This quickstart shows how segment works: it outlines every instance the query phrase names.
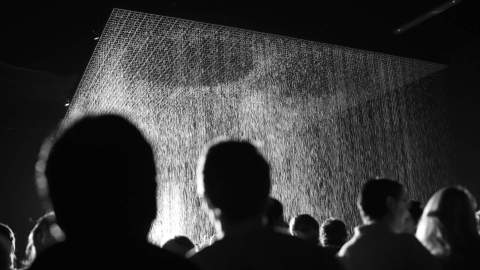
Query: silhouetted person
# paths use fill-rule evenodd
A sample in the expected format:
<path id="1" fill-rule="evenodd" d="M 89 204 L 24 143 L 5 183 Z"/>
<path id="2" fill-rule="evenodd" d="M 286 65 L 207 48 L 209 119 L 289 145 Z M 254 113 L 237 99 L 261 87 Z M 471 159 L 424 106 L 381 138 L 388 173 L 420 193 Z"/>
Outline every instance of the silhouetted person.
<path id="1" fill-rule="evenodd" d="M 32 265 L 32 269 L 171 269 L 190 269 L 192 264 L 176 255 L 172 254 L 148 243 L 147 238 L 151 224 L 156 216 L 156 169 L 152 148 L 138 129 L 122 117 L 114 115 L 87 116 L 73 123 L 70 127 L 60 130 L 53 140 L 45 144 L 42 148 L 37 166 L 37 183 L 42 197 L 49 198 L 58 222 L 66 237 L 65 241 L 56 244 L 46 250 L 36 258 Z"/>
<path id="2" fill-rule="evenodd" d="M 178 255 L 185 257 L 188 252 L 190 251 L 195 252 L 195 246 L 191 240 L 188 237 L 184 236 L 176 236 L 166 242 L 165 242 L 162 248 Z"/>
<path id="3" fill-rule="evenodd" d="M 345 223 L 339 219 L 329 218 L 324 221 L 320 227 L 320 242 L 330 253 L 335 255 L 345 243 L 347 240 L 347 229 Z"/>
<path id="4" fill-rule="evenodd" d="M 216 229 L 219 239 L 210 246 L 201 250 L 190 258 L 200 267 L 205 270 L 228 269 L 232 270 L 239 269 L 334 269 L 339 266 L 333 257 L 329 256 L 319 247 L 285 234 L 276 232 L 267 227 L 264 222 L 264 214 L 270 191 L 270 166 L 253 145 L 245 141 L 216 141 L 204 151 L 198 163 L 197 178 L 197 191 Z"/>
<path id="5" fill-rule="evenodd" d="M 423 213 L 417 229 L 416 236 L 420 241 L 433 255 L 440 259 L 445 270 L 470 269 L 479 269 L 478 257 L 480 254 L 480 237 L 476 227 L 475 216 L 476 202 L 472 195 L 465 189 L 461 187 L 447 187 L 439 190 L 431 197 L 427 204 Z"/>
<path id="6" fill-rule="evenodd" d="M 307 214 L 302 214 L 293 218 L 290 222 L 290 228 L 289 228 L 291 235 L 297 237 L 313 244 L 318 245 L 319 243 L 319 223 L 311 216 Z"/>
<path id="7" fill-rule="evenodd" d="M 28 238 L 25 254 L 25 259 L 23 262 L 23 267 L 27 267 L 33 262 L 37 255 L 44 251 L 47 248 L 51 246 L 56 243 L 64 240 L 64 235 L 57 223 L 55 215 L 53 212 L 48 212 L 39 218 L 30 232 Z"/>
<path id="8" fill-rule="evenodd" d="M 265 214 L 267 224 L 266 225 L 270 228 L 278 231 L 284 233 L 288 233 L 288 225 L 285 221 L 284 214 L 284 209 L 282 204 L 278 199 L 271 197 L 269 197 Z"/>
<path id="9" fill-rule="evenodd" d="M 407 205 L 408 201 L 407 195 L 403 187 L 400 183 L 387 179 L 370 179 L 362 186 L 357 203 L 364 225 L 355 228 L 354 236 L 342 247 L 338 254 L 347 270 L 354 269 L 406 269 L 410 270 L 423 269 L 437 269 L 439 265 L 435 258 L 431 255 L 413 235 L 403 233 L 405 220 L 408 215 Z"/>
<path id="10" fill-rule="evenodd" d="M 411 200 L 408 205 L 408 210 L 409 214 L 405 222 L 405 226 L 404 231 L 405 233 L 414 234 L 415 234 L 417 227 L 417 225 L 422 214 L 423 210 L 419 201 Z"/>
<path id="11" fill-rule="evenodd" d="M 0 223 L 0 270 L 15 269 L 15 236 L 11 228 L 7 225 L 3 223 Z"/>

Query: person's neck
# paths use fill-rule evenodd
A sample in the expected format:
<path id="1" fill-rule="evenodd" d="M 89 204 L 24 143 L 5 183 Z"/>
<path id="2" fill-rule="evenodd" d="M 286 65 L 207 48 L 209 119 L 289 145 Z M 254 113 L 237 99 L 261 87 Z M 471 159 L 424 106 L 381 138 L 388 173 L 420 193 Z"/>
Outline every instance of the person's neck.
<path id="1" fill-rule="evenodd" d="M 231 221 L 224 219 L 220 218 L 218 221 L 216 228 L 217 228 L 217 234 L 220 238 L 224 237 L 228 237 L 232 236 L 246 233 L 260 229 L 264 227 L 264 223 L 261 216 L 256 216 L 244 220 L 238 221 Z"/>

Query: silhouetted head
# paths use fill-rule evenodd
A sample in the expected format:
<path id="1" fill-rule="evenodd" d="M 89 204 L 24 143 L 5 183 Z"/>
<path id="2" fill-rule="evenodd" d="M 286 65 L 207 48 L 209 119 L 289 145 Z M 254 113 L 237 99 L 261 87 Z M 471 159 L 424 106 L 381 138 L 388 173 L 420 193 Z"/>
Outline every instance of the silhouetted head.
<path id="1" fill-rule="evenodd" d="M 340 247 L 346 242 L 348 234 L 347 233 L 347 229 L 345 223 L 339 219 L 329 218 L 323 222 L 320 228 L 320 241 L 323 246 L 329 246 Z"/>
<path id="2" fill-rule="evenodd" d="M 307 214 L 302 214 L 297 216 L 290 221 L 290 231 L 291 235 L 298 237 L 314 244 L 318 244 L 319 240 L 319 223 L 311 216 Z"/>
<path id="3" fill-rule="evenodd" d="M 0 223 L 0 269 L 13 269 L 15 262 L 15 236 L 11 228 L 7 225 L 3 223 Z"/>
<path id="4" fill-rule="evenodd" d="M 181 256 L 184 257 L 186 256 L 188 252 L 195 248 L 195 246 L 191 240 L 188 237 L 184 236 L 175 236 L 175 237 L 167 241 L 162 247 L 164 249 Z"/>
<path id="5" fill-rule="evenodd" d="M 156 215 L 156 171 L 152 149 L 150 145 L 142 134 L 134 125 L 124 118 L 116 115 L 86 116 L 75 122 L 67 128 L 62 130 L 50 141 L 46 143 L 42 149 L 37 166 L 37 182 L 40 193 L 43 197 L 48 196 L 55 212 L 58 223 L 66 235 L 67 240 L 86 241 L 120 238 L 130 240 L 146 240 L 151 224 Z"/>
<path id="6" fill-rule="evenodd" d="M 209 208 L 220 213 L 221 218 L 232 222 L 236 222 L 263 214 L 270 190 L 270 169 L 269 165 L 264 158 L 250 142 L 229 140 L 227 141 L 217 141 L 207 147 L 199 160 L 197 174 L 197 190 L 200 197 L 206 201 Z"/>
<path id="7" fill-rule="evenodd" d="M 25 254 L 26 259 L 23 264 L 29 265 L 36 258 L 37 254 L 41 253 L 47 248 L 60 241 L 64 239 L 63 233 L 57 224 L 55 214 L 52 212 L 48 212 L 39 218 L 30 232 L 28 237 L 28 241 Z"/>
<path id="8" fill-rule="evenodd" d="M 269 197 L 267 204 L 266 213 L 265 213 L 267 221 L 267 226 L 271 228 L 287 228 L 288 224 L 285 222 L 283 205 L 280 201 L 272 197 Z"/>
<path id="9" fill-rule="evenodd" d="M 476 225 L 475 216 L 476 202 L 472 195 L 464 187 L 447 187 L 439 190 L 429 200 L 424 210 L 421 218 L 418 224 L 416 236 L 432 254 L 442 256 L 447 256 L 454 252 L 464 251 L 472 248 L 471 243 L 479 242 L 479 236 Z"/>
<path id="10" fill-rule="evenodd" d="M 357 204 L 364 222 L 373 221 L 388 220 L 392 230 L 395 232 L 403 232 L 405 221 L 408 216 L 408 211 L 407 207 L 408 201 L 406 193 L 400 183 L 389 179 L 369 179 L 363 185 L 358 198 Z"/>

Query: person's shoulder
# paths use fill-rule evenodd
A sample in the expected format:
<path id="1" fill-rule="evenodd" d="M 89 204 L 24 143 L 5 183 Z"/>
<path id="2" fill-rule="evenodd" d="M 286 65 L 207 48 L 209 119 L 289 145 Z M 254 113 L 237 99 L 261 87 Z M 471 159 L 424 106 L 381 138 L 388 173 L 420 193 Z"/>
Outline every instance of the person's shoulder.
<path id="1" fill-rule="evenodd" d="M 229 269 L 228 265 L 234 261 L 237 256 L 242 256 L 237 246 L 232 245 L 231 241 L 227 241 L 223 239 L 219 240 L 208 246 L 204 247 L 197 252 L 189 256 L 188 257 L 190 261 L 200 269 Z"/>
<path id="2" fill-rule="evenodd" d="M 157 268 L 164 269 L 178 269 L 193 270 L 198 268 L 185 258 L 178 256 L 151 244 L 139 245 L 131 245 L 130 248 L 122 249 L 113 248 L 106 246 L 100 245 L 94 248 L 92 247 L 87 258 L 85 250 L 88 247 L 72 245 L 65 243 L 59 243 L 49 248 L 40 254 L 34 261 L 29 269 L 37 270 L 38 269 L 47 269 L 51 270 L 60 269 L 74 269 L 103 268 L 136 268 L 153 269 Z"/>
<path id="3" fill-rule="evenodd" d="M 233 239 L 223 239 L 201 250 L 189 258 L 197 265 L 204 269 L 228 269 L 232 267 L 232 262 L 236 262 L 240 265 L 249 261 L 255 261 L 259 264 L 282 265 L 288 269 L 291 264 L 294 264 L 297 269 L 338 269 L 338 263 L 335 257 L 331 255 L 321 247 L 306 242 L 302 240 L 285 234 L 268 230 L 262 231 L 260 230 L 243 236 L 242 239 L 237 238 Z"/>
<path id="4" fill-rule="evenodd" d="M 305 241 L 286 233 L 281 232 L 272 230 L 265 230 L 258 233 L 262 235 L 262 238 L 273 241 L 278 242 L 287 242 L 285 243 L 304 245 Z M 310 246 L 312 245 L 308 245 L 306 246 Z"/>
<path id="5" fill-rule="evenodd" d="M 337 256 L 340 257 L 344 257 L 348 255 L 348 252 L 349 254 L 351 250 L 357 248 L 358 245 L 359 247 L 359 241 L 360 237 L 356 234 L 347 241 L 347 242 L 342 245 L 337 253 Z"/>
<path id="6" fill-rule="evenodd" d="M 214 257 L 224 256 L 228 251 L 229 250 L 227 241 L 223 239 L 217 241 L 210 245 L 206 246 L 202 248 L 198 251 L 187 257 L 192 261 L 196 262 L 198 261 L 207 260 L 211 257 L 216 258 Z M 223 255 L 220 255 L 220 253 L 223 253 Z"/>
<path id="7" fill-rule="evenodd" d="M 406 248 L 410 248 L 408 249 L 415 248 L 423 248 L 423 246 L 420 242 L 414 235 L 405 233 L 398 233 L 400 234 L 395 234 L 395 236 L 396 240 Z"/>
<path id="8" fill-rule="evenodd" d="M 410 234 L 403 233 L 397 235 L 397 238 L 401 244 L 402 252 L 405 256 L 406 261 L 412 265 L 411 269 L 440 269 L 440 261 L 434 256 L 430 252 L 414 235 Z"/>
<path id="9" fill-rule="evenodd" d="M 324 252 L 323 247 L 309 243 L 303 240 L 293 236 L 271 230 L 264 230 L 266 231 L 259 232 L 258 235 L 252 235 L 256 239 L 250 244 L 260 245 L 265 246 L 273 250 L 277 250 L 281 249 L 284 250 L 288 250 L 294 254 L 299 253 L 303 253 L 307 254 L 311 252 L 316 253 L 320 252 L 320 253 Z"/>
<path id="10" fill-rule="evenodd" d="M 396 235 L 396 245 L 405 250 L 405 254 L 413 254 L 416 256 L 425 256 L 429 257 L 433 256 L 430 253 L 423 245 L 414 235 L 405 233 L 401 233 Z"/>
<path id="11" fill-rule="evenodd" d="M 157 246 L 149 244 L 146 244 L 136 249 L 135 254 L 137 261 L 145 263 L 147 267 L 159 267 L 162 269 L 198 269 L 188 260 L 178 255 L 172 253 Z"/>
<path id="12" fill-rule="evenodd" d="M 301 261 L 307 264 L 304 266 L 316 266 L 321 268 L 319 269 L 340 269 L 339 264 L 335 254 L 323 247 L 319 245 L 315 245 L 295 237 L 281 233 L 275 232 L 271 232 L 273 233 L 269 236 L 277 240 L 272 242 L 275 248 L 284 250 L 278 253 L 281 254 L 286 254 L 289 256 L 297 258 L 297 262 Z"/>

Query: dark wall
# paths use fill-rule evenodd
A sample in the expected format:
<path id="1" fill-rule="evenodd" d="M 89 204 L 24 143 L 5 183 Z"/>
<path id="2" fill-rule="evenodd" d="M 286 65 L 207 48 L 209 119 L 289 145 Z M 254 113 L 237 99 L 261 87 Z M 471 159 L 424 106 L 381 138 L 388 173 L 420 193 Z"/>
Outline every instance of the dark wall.
<path id="1" fill-rule="evenodd" d="M 28 233 L 37 218 L 44 213 L 36 192 L 34 181 L 34 168 L 39 148 L 44 138 L 50 134 L 60 119 L 64 116 L 66 109 L 64 105 L 74 88 L 75 79 L 59 77 L 48 73 L 19 68 L 0 63 L 0 87 L 1 95 L 0 104 L 0 173 L 0 221 L 10 225 L 16 234 L 17 240 L 17 256 L 21 257 L 24 251 Z"/>
<path id="2" fill-rule="evenodd" d="M 448 82 L 449 96 L 449 108 L 456 149 L 455 150 L 454 165 L 456 169 L 457 183 L 467 186 L 475 195 L 478 201 L 480 198 L 480 179 L 479 175 L 480 137 L 480 39 L 476 39 L 468 44 L 458 49 L 452 56 L 451 64 L 449 66 L 449 78 Z"/>

